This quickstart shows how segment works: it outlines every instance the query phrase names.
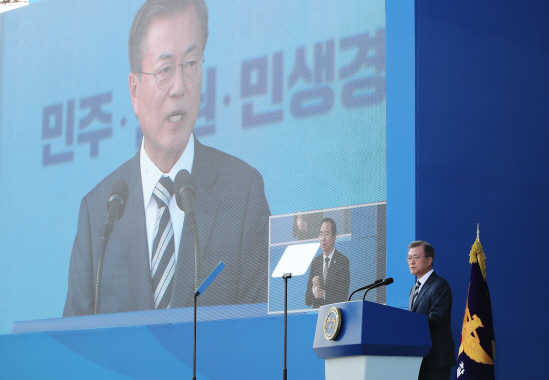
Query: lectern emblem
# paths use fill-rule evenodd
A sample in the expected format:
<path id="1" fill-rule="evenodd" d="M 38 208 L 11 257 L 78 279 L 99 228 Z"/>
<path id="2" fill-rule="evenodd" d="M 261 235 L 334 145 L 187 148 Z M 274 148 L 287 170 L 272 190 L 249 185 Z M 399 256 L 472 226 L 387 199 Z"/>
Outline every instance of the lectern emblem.
<path id="1" fill-rule="evenodd" d="M 331 307 L 327 312 L 324 319 L 323 327 L 324 337 L 329 340 L 335 340 L 337 337 L 340 331 L 342 323 L 342 315 L 340 309 L 336 307 Z"/>

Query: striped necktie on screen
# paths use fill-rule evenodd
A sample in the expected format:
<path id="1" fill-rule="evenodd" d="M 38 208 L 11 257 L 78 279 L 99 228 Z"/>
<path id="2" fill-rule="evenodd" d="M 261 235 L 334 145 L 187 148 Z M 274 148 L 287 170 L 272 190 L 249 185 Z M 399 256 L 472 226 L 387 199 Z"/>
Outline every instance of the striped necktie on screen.
<path id="1" fill-rule="evenodd" d="M 412 302 L 412 307 L 414 306 L 416 299 L 419 293 L 419 288 L 420 290 L 421 284 L 419 280 L 418 280 L 415 287 L 414 296 Z"/>
<path id="2" fill-rule="evenodd" d="M 174 191 L 173 181 L 168 177 L 162 177 L 158 182 L 154 190 L 153 195 L 159 209 L 159 214 L 155 228 L 155 236 L 153 242 L 151 272 L 155 308 L 160 309 L 167 308 L 170 302 L 173 284 L 173 277 L 175 270 L 175 246 L 173 232 L 173 227 L 168 206 Z"/>

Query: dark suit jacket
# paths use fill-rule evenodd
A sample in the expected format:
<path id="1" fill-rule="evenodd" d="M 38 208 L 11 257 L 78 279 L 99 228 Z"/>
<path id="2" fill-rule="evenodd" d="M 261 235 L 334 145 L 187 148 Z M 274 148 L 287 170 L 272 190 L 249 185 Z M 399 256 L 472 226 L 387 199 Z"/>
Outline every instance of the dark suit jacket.
<path id="1" fill-rule="evenodd" d="M 456 365 L 456 359 L 454 343 L 451 330 L 451 320 L 452 298 L 451 290 L 447 281 L 433 272 L 422 287 L 420 292 L 413 307 L 410 306 L 413 298 L 414 286 L 410 292 L 409 305 L 409 310 L 427 315 L 432 343 L 432 347 L 428 355 L 423 359 L 421 367 L 427 369 L 434 368 L 451 367 Z"/>
<path id="2" fill-rule="evenodd" d="M 350 263 L 347 257 L 335 249 L 329 268 L 325 284 L 320 286 L 325 290 L 325 299 L 315 299 L 312 289 L 312 280 L 315 276 L 319 276 L 319 280 L 322 285 L 323 276 L 324 254 L 322 253 L 314 258 L 310 266 L 309 275 L 305 297 L 305 301 L 306 305 L 315 308 L 328 304 L 347 301 L 350 283 Z"/>
<path id="3" fill-rule="evenodd" d="M 266 302 L 269 207 L 265 197 L 263 179 L 259 172 L 239 159 L 209 147 L 204 146 L 195 140 L 195 153 L 192 172 L 196 193 L 195 205 L 196 209 L 200 252 L 200 283 L 220 261 L 225 261 L 226 267 L 199 300 L 200 305 L 244 304 Z M 145 220 L 145 214 L 138 154 L 108 176 L 83 198 L 80 209 L 77 233 L 73 247 L 70 263 L 67 297 L 63 315 L 68 316 L 94 314 L 94 281 L 107 209 L 107 202 L 114 183 L 121 178 L 129 185 L 129 195 L 125 212 L 115 226 L 105 253 L 102 278 L 100 312 L 107 313 L 143 310 L 154 308 Z M 192 306 L 194 290 L 194 250 L 190 229 L 185 219 L 178 256 L 170 308 Z"/>

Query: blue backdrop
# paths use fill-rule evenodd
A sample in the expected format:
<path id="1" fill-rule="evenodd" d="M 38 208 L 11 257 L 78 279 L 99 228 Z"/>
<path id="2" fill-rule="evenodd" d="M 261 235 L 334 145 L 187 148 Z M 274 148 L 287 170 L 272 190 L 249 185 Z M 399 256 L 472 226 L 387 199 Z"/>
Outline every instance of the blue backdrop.
<path id="1" fill-rule="evenodd" d="M 547 174 L 549 130 L 549 109 L 546 104 L 549 97 L 549 4 L 544 1 L 462 1 L 458 3 L 422 0 L 416 2 L 417 94 L 416 153 L 416 236 L 432 243 L 436 249 L 435 269 L 451 284 L 454 298 L 452 321 L 455 343 L 459 346 L 470 272 L 468 255 L 476 235 L 476 225 L 480 222 L 480 239 L 486 255 L 487 279 L 491 295 L 495 337 L 495 369 L 497 379 L 546 378 L 546 366 L 542 358 L 546 356 L 549 332 L 546 321 L 549 309 L 544 273 L 549 265 L 549 257 L 545 252 L 549 210 L 549 178 Z"/>

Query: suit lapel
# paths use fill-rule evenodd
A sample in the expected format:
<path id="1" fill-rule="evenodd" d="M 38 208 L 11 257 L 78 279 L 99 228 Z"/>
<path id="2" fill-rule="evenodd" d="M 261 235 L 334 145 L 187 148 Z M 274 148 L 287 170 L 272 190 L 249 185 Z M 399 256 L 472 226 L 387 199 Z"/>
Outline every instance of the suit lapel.
<path id="1" fill-rule="evenodd" d="M 433 272 L 429 277 L 427 280 L 423 285 L 413 306 L 412 311 L 416 310 L 424 294 L 427 292 L 431 285 L 435 277 L 435 272 Z"/>
<path id="2" fill-rule="evenodd" d="M 204 146 L 203 146 L 195 139 L 195 159 L 193 162 L 193 167 L 192 174 L 196 192 L 196 208 L 198 232 L 199 236 L 200 253 L 203 254 L 216 216 L 218 212 L 219 204 L 222 197 L 217 193 L 221 190 L 215 185 L 218 177 L 217 168 L 208 156 Z"/>
<path id="3" fill-rule="evenodd" d="M 312 267 L 313 273 L 313 277 L 318 275 L 320 279 L 322 279 L 323 273 L 323 265 L 324 255 L 321 250 L 319 255 L 316 256 L 312 263 L 313 269 Z"/>
<path id="4" fill-rule="evenodd" d="M 332 275 L 337 272 L 338 264 L 338 255 L 339 253 L 336 248 L 329 265 L 326 281 L 326 285 L 327 284 L 331 282 L 333 277 Z M 323 269 L 323 264 L 322 267 Z"/>
<path id="5" fill-rule="evenodd" d="M 408 310 L 411 311 L 412 309 L 412 304 L 414 291 L 415 285 L 414 283 L 414 287 L 413 285 L 410 291 L 409 298 L 409 305 Z"/>
<path id="6" fill-rule="evenodd" d="M 195 188 L 195 204 L 197 224 L 199 239 L 199 265 L 202 260 L 214 221 L 218 211 L 221 196 L 217 194 L 219 190 L 215 184 L 218 177 L 217 170 L 208 154 L 207 149 L 195 139 L 195 156 L 193 160 L 192 177 Z M 186 218 L 185 219 L 178 256 L 172 296 L 170 307 L 174 308 L 183 307 L 191 305 L 194 292 L 194 249 L 191 231 Z M 202 273 L 206 273 L 213 268 L 199 268 L 198 286 L 204 279 Z"/>
<path id="7" fill-rule="evenodd" d="M 138 153 L 134 159 L 130 170 L 130 174 L 126 180 L 129 187 L 129 195 L 125 213 L 118 223 L 121 241 L 125 242 L 126 248 L 125 254 L 126 258 L 128 277 L 133 292 L 133 296 L 138 310 L 154 309 L 154 307 L 148 249 L 144 205 Z"/>

